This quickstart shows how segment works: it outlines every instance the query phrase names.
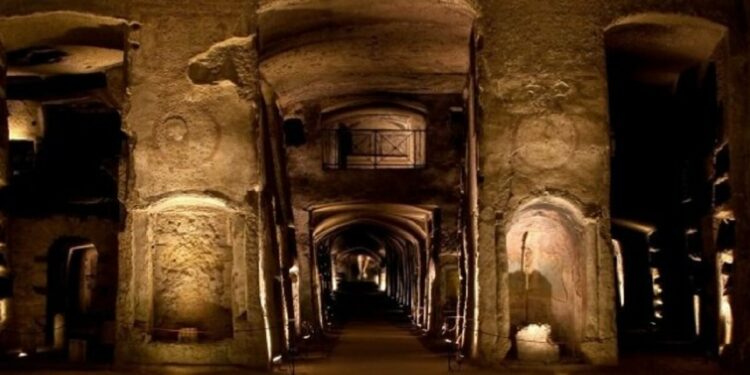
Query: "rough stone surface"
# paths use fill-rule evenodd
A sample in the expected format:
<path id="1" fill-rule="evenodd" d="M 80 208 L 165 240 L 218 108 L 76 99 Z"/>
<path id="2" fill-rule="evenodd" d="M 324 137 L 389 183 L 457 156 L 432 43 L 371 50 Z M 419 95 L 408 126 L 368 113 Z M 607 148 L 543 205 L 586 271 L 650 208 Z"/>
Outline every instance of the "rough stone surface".
<path id="1" fill-rule="evenodd" d="M 252 254 L 260 249 L 247 239 L 257 235 L 257 213 L 251 209 L 240 211 L 229 208 L 220 199 L 199 195 L 176 195 L 147 208 L 132 211 L 130 246 L 132 252 L 127 262 L 138 277 L 132 279 L 132 292 L 121 291 L 121 298 L 128 298 L 121 302 L 119 320 L 122 325 L 119 333 L 118 354 L 125 363 L 159 363 L 170 357 L 175 363 L 207 364 L 242 364 L 263 367 L 267 357 L 265 346 L 265 322 L 260 299 L 256 291 L 262 287 L 257 275 L 256 262 L 251 262 Z M 200 342 L 191 344 L 171 342 L 164 333 L 179 328 L 198 328 Z"/>
<path id="2" fill-rule="evenodd" d="M 156 242 L 152 245 L 155 253 L 152 260 L 154 269 L 154 326 L 163 329 L 178 329 L 186 327 L 194 327 L 207 332 L 210 339 L 220 339 L 232 334 L 232 320 L 232 268 L 231 239 L 226 237 L 232 230 L 226 227 L 229 218 L 196 209 L 191 210 L 160 214 L 153 226 L 152 232 Z"/>
<path id="3" fill-rule="evenodd" d="M 479 325 L 478 349 L 480 360 L 492 364 L 501 362 L 510 348 L 510 338 L 509 290 L 513 284 L 508 275 L 509 250 L 506 246 L 505 220 L 510 220 L 521 202 L 545 194 L 558 195 L 604 211 L 608 204 L 608 173 L 609 144 L 606 111 L 606 78 L 603 43 L 596 13 L 591 11 L 591 4 L 577 1 L 542 8 L 520 0 L 502 3 L 480 4 L 479 33 L 483 39 L 478 55 L 480 78 L 481 135 L 479 147 L 480 167 L 484 182 L 480 185 L 479 200 L 480 205 L 478 262 L 479 294 Z M 608 340 L 601 349 L 607 353 L 605 362 L 613 362 L 616 357 L 613 306 L 588 300 L 589 307 L 593 302 L 597 308 L 587 308 L 574 319 L 598 322 L 597 340 Z M 581 295 L 584 289 L 601 288 L 600 297 L 611 293 L 610 269 L 598 265 L 588 270 L 585 285 L 579 285 L 574 293 Z M 595 259 L 610 256 L 608 247 L 598 248 L 594 243 L 586 243 L 582 252 L 593 252 Z M 604 215 L 592 218 L 606 228 L 608 218 Z M 571 337 L 584 337 L 580 327 Z M 609 240 L 605 231 L 601 242 Z"/>
<path id="4" fill-rule="evenodd" d="M 194 274 L 216 290 L 226 286 L 225 252 L 228 233 L 217 230 L 220 214 L 194 217 L 170 213 L 177 226 L 157 225 L 149 218 L 149 207 L 162 198 L 188 192 L 211 198 L 219 197 L 232 207 L 232 234 L 243 237 L 232 241 L 232 267 L 248 265 L 230 276 L 233 281 L 244 279 L 228 304 L 226 291 L 208 296 L 224 309 L 231 305 L 234 329 L 251 329 L 254 324 L 246 320 L 276 314 L 269 292 L 274 276 L 263 267 L 272 268 L 270 196 L 247 191 L 262 192 L 254 85 L 258 71 L 250 35 L 257 25 L 269 32 L 259 37 L 261 46 L 268 46 L 263 70 L 281 95 L 279 104 L 291 113 L 299 103 L 321 106 L 321 102 L 345 94 L 394 92 L 414 95 L 428 93 L 458 94 L 463 87 L 468 55 L 458 44 L 467 38 L 474 14 L 462 0 L 441 1 L 439 9 L 430 1 L 391 2 L 288 0 L 124 0 L 7 0 L 0 2 L 0 15 L 14 16 L 65 10 L 82 13 L 48 13 L 0 19 L 0 39 L 8 50 L 35 44 L 65 41 L 114 48 L 125 48 L 127 75 L 120 78 L 130 94 L 121 101 L 131 150 L 120 194 L 128 212 L 120 237 L 118 320 L 133 325 L 140 310 L 150 315 L 152 306 L 135 305 L 144 258 L 135 255 L 153 243 L 166 243 L 182 224 L 200 229 L 172 251 L 180 255 L 183 247 L 204 255 L 209 268 Z M 582 211 L 586 297 L 582 317 L 580 351 L 590 363 L 611 363 L 616 357 L 609 219 L 609 138 L 604 51 L 604 29 L 623 18 L 647 12 L 675 13 L 703 18 L 726 27 L 729 36 L 721 46 L 722 86 L 732 163 L 731 183 L 737 226 L 734 285 L 750 285 L 750 171 L 750 134 L 747 130 L 749 101 L 747 73 L 750 8 L 743 2 L 704 0 L 621 0 L 601 2 L 575 0 L 544 3 L 519 0 L 493 1 L 471 1 L 478 14 L 480 100 L 480 205 L 478 257 L 478 330 L 479 360 L 496 366 L 510 349 L 508 261 L 515 256 L 505 241 L 516 241 L 507 224 L 524 202 L 549 195 L 564 199 Z M 443 235 L 455 234 L 461 152 L 446 146 L 458 132 L 439 118 L 432 119 L 427 169 L 416 171 L 355 172 L 350 175 L 320 169 L 317 108 L 306 109 L 308 144 L 288 151 L 300 258 L 310 258 L 305 210 L 309 204 L 357 199 L 378 199 L 413 204 L 431 203 L 443 208 Z M 116 231 L 113 225 L 88 218 L 11 219 L 9 245 L 17 274 L 18 312 L 24 328 L 44 307 L 31 287 L 43 284 L 41 265 L 32 260 L 46 252 L 49 240 L 63 232 L 103 238 Z M 235 334 L 234 341 L 191 346 L 167 343 L 151 351 L 144 333 L 120 329 L 118 360 L 138 362 L 190 359 L 193 363 L 267 363 L 267 336 Z M 728 359 L 746 364 L 750 356 L 750 288 L 733 288 L 734 342 L 725 352 Z M 300 280 L 311 280 L 309 262 L 300 262 Z M 313 301 L 306 282 L 300 291 L 302 301 Z M 154 294 L 143 300 L 154 303 Z"/>

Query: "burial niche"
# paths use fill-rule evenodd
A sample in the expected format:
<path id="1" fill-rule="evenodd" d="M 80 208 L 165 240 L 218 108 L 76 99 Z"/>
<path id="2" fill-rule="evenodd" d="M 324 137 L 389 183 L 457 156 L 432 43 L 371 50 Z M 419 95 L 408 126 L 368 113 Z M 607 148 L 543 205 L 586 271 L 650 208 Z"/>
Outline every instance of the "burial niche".
<path id="1" fill-rule="evenodd" d="M 220 340 L 232 337 L 233 330 L 232 313 L 232 270 L 233 260 L 232 243 L 231 212 L 212 199 L 199 197 L 177 198 L 161 207 L 152 215 L 153 309 L 153 337 L 159 341 L 191 342 Z"/>
<path id="2" fill-rule="evenodd" d="M 531 344 L 535 349 L 530 350 L 537 360 L 556 361 L 560 355 L 566 356 L 573 355 L 578 351 L 581 327 L 577 315 L 582 306 L 583 286 L 580 269 L 580 253 L 582 242 L 582 224 L 569 205 L 549 202 L 536 202 L 521 208 L 511 220 L 506 238 L 508 255 L 509 299 L 511 333 L 519 359 L 529 359 L 527 349 Z"/>
<path id="3" fill-rule="evenodd" d="M 94 340 L 97 336 L 98 318 L 92 308 L 95 296 L 98 260 L 98 250 L 89 240 L 71 237 L 64 237 L 56 241 L 50 248 L 48 256 L 47 318 L 47 335 L 48 339 L 56 350 L 65 350 L 69 339 L 86 340 Z"/>

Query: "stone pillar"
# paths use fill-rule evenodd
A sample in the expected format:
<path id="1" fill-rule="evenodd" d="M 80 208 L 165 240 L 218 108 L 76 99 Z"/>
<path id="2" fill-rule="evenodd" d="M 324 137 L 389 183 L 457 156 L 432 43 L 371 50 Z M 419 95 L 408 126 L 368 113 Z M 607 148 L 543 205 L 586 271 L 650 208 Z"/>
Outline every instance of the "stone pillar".
<path id="1" fill-rule="evenodd" d="M 301 321 L 316 327 L 319 321 L 318 317 L 317 304 L 314 291 L 315 279 L 319 276 L 314 273 L 312 266 L 313 262 L 308 219 L 308 212 L 298 208 L 294 208 L 294 218 L 296 233 L 296 239 L 299 274 L 299 300 Z"/>
<path id="2" fill-rule="evenodd" d="M 8 153 L 9 149 L 9 137 L 8 114 L 6 99 L 6 75 L 7 65 L 5 53 L 3 46 L 0 43 L 0 188 L 4 187 L 8 185 L 9 167 Z M 4 224 L 1 228 L 5 228 Z"/>
<path id="3" fill-rule="evenodd" d="M 5 52 L 2 44 L 0 44 L 0 189 L 4 188 L 9 184 L 8 177 L 10 174 L 8 162 L 9 140 L 9 133 L 8 114 L 6 98 L 6 75 L 7 65 Z M 0 211 L 0 255 L 7 263 L 8 259 L 8 254 L 6 232 L 8 222 L 4 212 Z M 8 300 L 0 302 L 5 305 L 0 307 L 4 311 L 1 313 L 5 316 L 0 317 L 0 327 L 5 328 L 9 322 L 10 318 Z M 2 338 L 0 341 L 0 349 L 7 345 L 8 338 Z M 2 276 L 7 277 L 7 275 Z"/>
<path id="4" fill-rule="evenodd" d="M 7 65 L 4 47 L 0 43 L 0 189 L 5 188 L 9 183 L 8 178 L 10 174 L 9 167 L 9 159 L 8 155 L 9 149 L 9 135 L 8 112 L 6 98 L 6 77 Z M 8 222 L 5 212 L 0 211 L 0 255 L 7 263 L 8 259 L 7 238 L 6 233 Z M 3 314 L 5 316 L 0 317 L 0 327 L 4 328 L 8 325 L 10 318 L 10 309 L 7 300 L 0 302 L 6 305 L 0 307 L 0 309 L 4 309 Z M 8 338 L 2 338 L 0 341 L 0 348 L 7 344 Z M 4 278 L 9 275 L 3 275 Z"/>
<path id="5" fill-rule="evenodd" d="M 583 300 L 582 309 L 575 311 L 575 318 L 580 328 L 577 354 L 593 364 L 616 362 L 614 279 L 609 230 L 609 147 L 605 55 L 598 5 L 585 0 L 539 3 L 516 0 L 498 2 L 481 2 L 479 8 L 477 59 L 479 78 L 479 189 L 478 320 L 474 331 L 477 358 L 485 364 L 496 365 L 503 360 L 513 344 L 511 335 L 520 327 L 510 327 L 508 263 L 505 241 L 508 222 L 521 205 L 533 198 L 549 196 L 561 199 L 576 207 L 593 227 L 586 227 L 586 235 L 578 252 L 583 257 L 576 264 L 584 280 L 574 293 Z"/>
<path id="6" fill-rule="evenodd" d="M 116 361 L 122 364 L 237 364 L 265 368 L 274 350 L 270 343 L 274 331 L 281 328 L 270 325 L 273 275 L 263 274 L 265 263 L 274 257 L 261 231 L 269 219 L 263 212 L 263 172 L 258 139 L 258 106 L 257 57 L 252 37 L 246 37 L 254 27 L 255 1 L 220 0 L 196 4 L 186 1 L 147 4 L 142 2 L 132 9 L 131 18 L 140 22 L 131 29 L 127 63 L 129 86 L 124 128 L 131 140 L 125 201 L 127 217 L 120 239 Z"/>

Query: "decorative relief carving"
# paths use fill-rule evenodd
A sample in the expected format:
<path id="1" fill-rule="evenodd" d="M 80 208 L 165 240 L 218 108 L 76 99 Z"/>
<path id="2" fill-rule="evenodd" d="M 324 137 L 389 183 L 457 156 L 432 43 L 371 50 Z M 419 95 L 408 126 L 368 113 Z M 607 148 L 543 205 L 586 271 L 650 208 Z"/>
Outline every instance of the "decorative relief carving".
<path id="1" fill-rule="evenodd" d="M 519 161 L 529 166 L 540 169 L 551 169 L 559 167 L 566 163 L 573 155 L 578 146 L 579 134 L 576 123 L 580 121 L 587 121 L 581 118 L 554 114 L 544 116 L 525 118 L 519 125 L 516 132 L 514 141 L 515 149 L 514 157 Z"/>
<path id="2" fill-rule="evenodd" d="M 606 91 L 600 77 L 587 74 L 579 74 L 565 77 L 560 77 L 549 75 L 528 75 L 515 78 L 500 79 L 494 82 L 494 89 L 496 94 L 503 99 L 505 111 L 515 114 L 524 114 L 557 113 L 564 111 L 568 113 L 583 113 L 592 110 L 596 111 L 597 107 L 593 102 L 602 102 Z"/>
<path id="3" fill-rule="evenodd" d="M 220 128 L 214 119 L 207 114 L 191 114 L 191 116 L 173 115 L 168 116 L 155 127 L 154 134 L 156 145 L 158 162 L 174 167 L 182 169 L 194 167 L 210 160 L 216 154 L 220 136 Z"/>

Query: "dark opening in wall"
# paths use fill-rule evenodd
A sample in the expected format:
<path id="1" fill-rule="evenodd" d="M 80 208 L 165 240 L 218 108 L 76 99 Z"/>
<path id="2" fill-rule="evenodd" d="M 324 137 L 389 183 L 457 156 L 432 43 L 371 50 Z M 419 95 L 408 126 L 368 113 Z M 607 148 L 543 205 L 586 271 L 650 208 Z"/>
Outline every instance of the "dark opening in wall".
<path id="1" fill-rule="evenodd" d="M 714 167 L 714 177 L 717 178 L 724 176 L 728 174 L 730 169 L 730 158 L 729 145 L 725 144 L 720 147 L 715 156 Z"/>
<path id="2" fill-rule="evenodd" d="M 112 316 L 106 316 L 107 309 L 102 309 L 97 287 L 98 252 L 95 246 L 86 239 L 74 237 L 63 237 L 54 242 L 49 250 L 47 262 L 47 320 L 46 327 L 48 343 L 56 350 L 66 350 L 71 340 L 87 341 L 92 351 L 101 346 L 102 330 L 102 323 Z"/>
<path id="3" fill-rule="evenodd" d="M 719 206 L 729 203 L 731 196 L 731 188 L 729 179 L 725 177 L 715 182 L 714 187 L 714 205 Z"/>
<path id="4" fill-rule="evenodd" d="M 19 100 L 47 100 L 73 96 L 82 94 L 92 90 L 103 89 L 107 87 L 107 76 L 103 73 L 92 73 L 88 74 L 64 74 L 46 77 L 32 76 L 20 76 L 8 77 L 7 86 L 8 97 Z"/>
<path id="5" fill-rule="evenodd" d="M 716 244 L 718 250 L 727 250 L 734 249 L 735 245 L 735 220 L 723 220 L 719 225 L 717 233 Z"/>
<path id="6" fill-rule="evenodd" d="M 68 212 L 76 210 L 116 217 L 119 211 L 117 200 L 117 191 L 119 175 L 119 165 L 124 139 L 121 130 L 121 120 L 118 111 L 98 102 L 44 105 L 44 132 L 35 140 L 12 140 L 10 146 L 10 155 L 12 174 L 10 190 L 5 194 L 12 211 L 22 213 L 45 212 Z"/>
<path id="7" fill-rule="evenodd" d="M 9 151 L 11 174 L 11 184 L 22 184 L 29 183 L 24 181 L 30 179 L 34 168 L 36 156 L 34 142 L 29 140 L 10 140 Z"/>
<path id="8" fill-rule="evenodd" d="M 0 299 L 8 298 L 12 297 L 12 280 L 10 276 L 9 268 L 10 267 L 4 253 L 0 253 Z"/>
<path id="9" fill-rule="evenodd" d="M 293 118 L 285 120 L 283 124 L 284 128 L 284 139 L 287 146 L 299 146 L 305 144 L 306 140 L 304 125 L 303 121 L 301 119 Z"/>
<path id="10" fill-rule="evenodd" d="M 650 232 L 652 228 L 642 224 L 638 226 L 626 225 L 631 223 L 613 220 L 612 236 L 619 241 L 623 257 L 623 262 L 624 300 L 618 314 L 618 334 L 625 338 L 647 332 L 653 328 L 654 314 L 653 298 L 655 279 L 652 274 L 652 246 Z M 621 340 L 620 346 L 625 348 L 634 343 L 627 340 Z"/>
<path id="11" fill-rule="evenodd" d="M 723 129 L 723 111 L 719 95 L 716 51 L 725 32 L 724 28 L 699 19 L 665 14 L 645 14 L 631 17 L 609 28 L 606 35 L 610 104 L 610 121 L 616 147 L 611 163 L 612 184 L 611 195 L 612 217 L 648 225 L 651 234 L 649 254 L 651 275 L 633 276 L 645 278 L 652 284 L 650 289 L 633 290 L 631 295 L 626 294 L 626 306 L 621 312 L 621 348 L 640 350 L 650 345 L 660 345 L 670 342 L 697 343 L 699 320 L 700 291 L 712 288 L 698 263 L 711 248 L 705 249 L 714 233 L 702 224 L 711 219 L 715 205 L 728 201 L 731 194 L 729 185 L 720 180 L 715 186 L 712 178 L 721 177 L 728 168 L 725 162 L 715 170 L 711 166 L 716 159 L 725 157 L 714 153 Z M 653 301 L 652 321 L 632 322 L 627 305 L 631 298 Z M 627 259 L 643 252 L 634 246 L 640 246 L 627 238 L 614 237 L 621 241 L 626 275 L 633 274 L 627 268 L 634 264 Z M 648 323 L 645 333 L 630 329 Z M 613 230 L 613 235 L 624 235 Z M 699 350 L 713 350 L 707 347 Z"/>

